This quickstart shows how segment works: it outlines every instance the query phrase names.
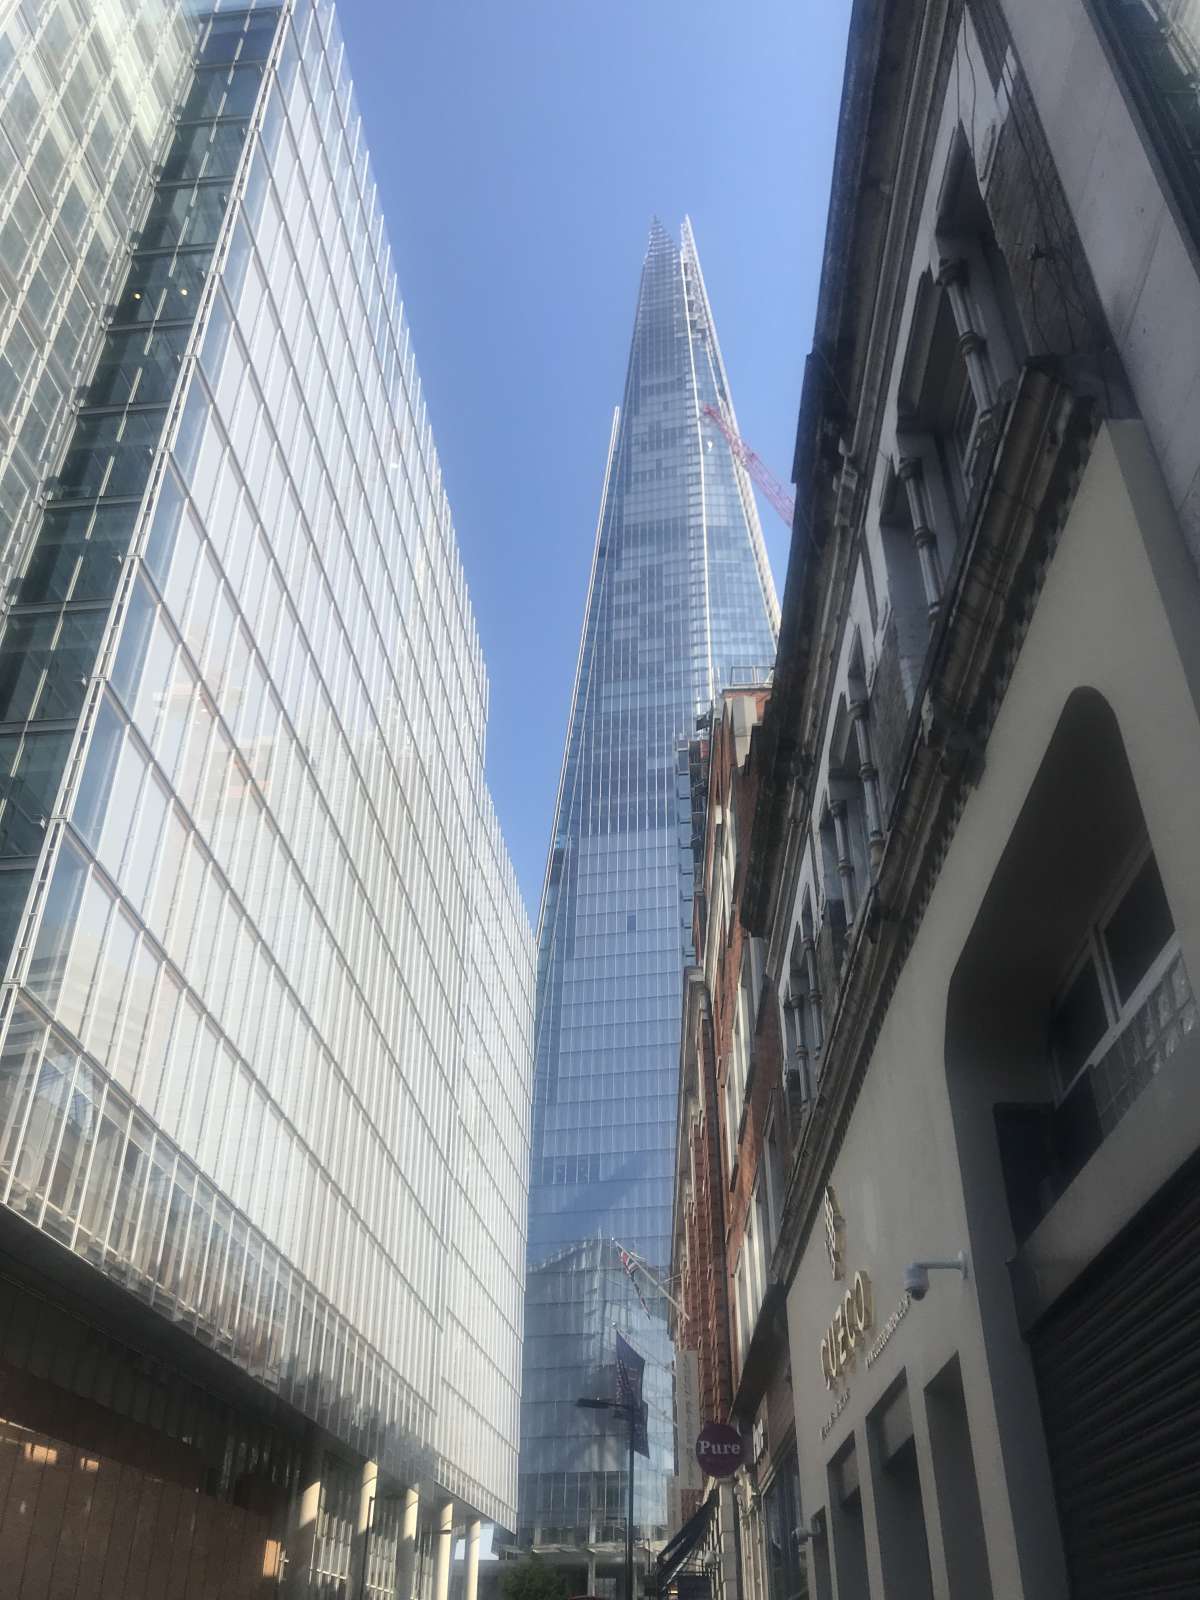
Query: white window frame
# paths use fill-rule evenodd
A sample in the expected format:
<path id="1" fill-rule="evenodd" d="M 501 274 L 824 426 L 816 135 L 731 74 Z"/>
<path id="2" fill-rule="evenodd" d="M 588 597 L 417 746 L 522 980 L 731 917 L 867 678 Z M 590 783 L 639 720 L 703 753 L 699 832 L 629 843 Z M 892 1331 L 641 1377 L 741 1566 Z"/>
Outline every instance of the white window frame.
<path id="1" fill-rule="evenodd" d="M 1097 974 L 1108 1026 L 1085 1060 L 1068 1079 L 1064 1079 L 1058 1061 L 1053 1062 L 1058 1104 L 1064 1102 L 1078 1082 L 1105 1056 L 1128 1027 L 1179 953 L 1180 945 L 1177 929 L 1173 932 L 1148 968 L 1127 1000 L 1121 1001 L 1104 935 L 1106 929 L 1139 873 L 1153 854 L 1149 841 L 1144 839 L 1131 855 L 1114 888 L 1089 926 L 1085 940 L 1057 992 L 1052 1011 L 1053 1015 L 1085 967 L 1091 965 Z"/>

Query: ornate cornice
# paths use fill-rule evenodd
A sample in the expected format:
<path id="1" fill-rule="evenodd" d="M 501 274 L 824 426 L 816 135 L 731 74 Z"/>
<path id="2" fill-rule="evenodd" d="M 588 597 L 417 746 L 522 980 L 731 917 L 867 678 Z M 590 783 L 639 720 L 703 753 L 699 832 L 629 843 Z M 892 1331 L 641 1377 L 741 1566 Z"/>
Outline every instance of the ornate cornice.
<path id="1" fill-rule="evenodd" d="M 879 870 L 850 935 L 838 994 L 825 1043 L 820 1095 L 790 1169 L 779 1240 L 770 1271 L 786 1285 L 793 1278 L 866 1075 L 884 1017 L 970 792 L 981 771 L 986 745 L 1095 433 L 1093 407 L 1032 363 L 1021 374 L 948 589 L 913 710 Z M 807 815 L 791 826 L 807 827 Z"/>

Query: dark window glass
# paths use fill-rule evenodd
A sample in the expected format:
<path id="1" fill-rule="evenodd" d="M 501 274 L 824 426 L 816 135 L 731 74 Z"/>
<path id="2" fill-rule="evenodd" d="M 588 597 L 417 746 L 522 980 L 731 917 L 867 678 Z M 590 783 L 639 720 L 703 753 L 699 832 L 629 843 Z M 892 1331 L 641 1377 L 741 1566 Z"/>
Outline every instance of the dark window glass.
<path id="1" fill-rule="evenodd" d="M 807 1562 L 799 1541 L 800 1506 L 798 1474 L 795 1457 L 789 1457 L 779 1470 L 765 1496 L 765 1530 L 766 1534 L 769 1600 L 797 1600 L 808 1595 Z"/>
<path id="2" fill-rule="evenodd" d="M 73 719 L 81 709 L 87 680 L 93 668 L 105 620 L 103 611 L 11 617 L 0 647 L 0 722 L 44 721 Z"/>
<path id="3" fill-rule="evenodd" d="M 0 856 L 33 856 L 40 850 L 46 821 L 50 815 L 64 767 L 71 736 L 69 732 L 13 734 L 0 737 Z"/>
<path id="4" fill-rule="evenodd" d="M 0 972 L 7 965 L 24 910 L 33 874 L 33 868 L 16 870 L 0 871 Z"/>
<path id="5" fill-rule="evenodd" d="M 164 165 L 162 180 L 169 183 L 181 182 L 202 177 L 208 180 L 233 177 L 246 139 L 248 124 L 244 122 L 223 122 L 216 124 L 198 124 L 179 130 Z"/>
<path id="6" fill-rule="evenodd" d="M 145 486 L 156 446 L 161 435 L 164 412 L 157 411 L 81 418 L 54 488 L 55 495 L 62 500 L 97 498 L 101 496 L 128 498 L 139 496 Z"/>
<path id="7" fill-rule="evenodd" d="M 260 11 L 256 15 L 251 17 L 241 58 L 243 61 L 256 60 L 264 60 L 269 53 L 274 36 L 279 14 L 278 10 Z"/>
<path id="8" fill-rule="evenodd" d="M 1200 13 L 1193 0 L 1098 0 L 1130 91 L 1141 113 L 1156 150 L 1195 229 L 1200 230 Z"/>
<path id="9" fill-rule="evenodd" d="M 1151 854 L 1141 868 L 1104 931 L 1104 936 L 1120 1001 L 1128 1000 L 1145 974 L 1174 932 L 1174 925 L 1155 858 Z"/>
<path id="10" fill-rule="evenodd" d="M 230 63 L 238 56 L 244 36 L 246 19 L 244 15 L 235 15 L 231 17 L 216 17 L 212 19 L 200 51 L 199 59 L 202 64 Z"/>
<path id="11" fill-rule="evenodd" d="M 104 346 L 87 394 L 87 404 L 95 406 L 166 404 L 173 392 L 190 332 L 190 327 L 171 326 L 160 330 L 112 334 Z"/>
<path id="12" fill-rule="evenodd" d="M 262 73 L 260 65 L 237 66 L 231 69 L 221 65 L 211 68 L 201 68 L 196 75 L 180 115 L 180 122 L 205 120 L 215 117 L 246 118 L 253 109 Z"/>
<path id="13" fill-rule="evenodd" d="M 135 258 L 115 313 L 115 323 L 142 323 L 158 320 L 191 320 L 206 278 L 211 252 L 206 248 L 198 251 L 182 251 L 174 255 L 150 255 Z"/>
<path id="14" fill-rule="evenodd" d="M 209 246 L 215 243 L 229 197 L 229 185 L 224 180 L 195 186 L 161 190 L 156 193 L 139 240 L 140 250 L 161 250 L 183 245 L 190 247 Z"/>
<path id="15" fill-rule="evenodd" d="M 1050 1044 L 1064 1087 L 1079 1070 L 1106 1030 L 1108 1024 L 1098 972 L 1090 956 L 1067 990 L 1052 1017 L 1050 1028 Z"/>
<path id="16" fill-rule="evenodd" d="M 112 599 L 122 558 L 128 548 L 135 514 L 133 506 L 98 507 L 88 506 L 55 509 L 47 512 L 16 597 L 19 604 Z"/>

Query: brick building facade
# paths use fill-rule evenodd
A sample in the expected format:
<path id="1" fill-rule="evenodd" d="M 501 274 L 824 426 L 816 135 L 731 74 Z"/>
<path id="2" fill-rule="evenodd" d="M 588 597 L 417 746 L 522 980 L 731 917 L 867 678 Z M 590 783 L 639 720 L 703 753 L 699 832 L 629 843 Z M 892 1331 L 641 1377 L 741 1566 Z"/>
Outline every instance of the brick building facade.
<path id="1" fill-rule="evenodd" d="M 693 917 L 699 965 L 688 973 L 685 993 L 675 1227 L 675 1259 L 685 1316 L 677 1330 L 678 1344 L 699 1353 L 701 1419 L 733 1422 L 743 1432 L 750 1472 L 722 1488 L 714 1547 L 715 1563 L 725 1595 L 758 1592 L 767 1566 L 781 1558 L 768 1529 L 770 1507 L 795 1476 L 788 1350 L 781 1292 L 768 1274 L 800 1097 L 788 1089 L 780 1008 L 767 1000 L 762 945 L 747 934 L 739 914 L 758 786 L 755 738 L 769 690 L 728 690 L 714 709 L 709 730 L 693 744 L 697 870 Z M 683 1499 L 684 1515 L 700 1502 L 697 1494 Z"/>

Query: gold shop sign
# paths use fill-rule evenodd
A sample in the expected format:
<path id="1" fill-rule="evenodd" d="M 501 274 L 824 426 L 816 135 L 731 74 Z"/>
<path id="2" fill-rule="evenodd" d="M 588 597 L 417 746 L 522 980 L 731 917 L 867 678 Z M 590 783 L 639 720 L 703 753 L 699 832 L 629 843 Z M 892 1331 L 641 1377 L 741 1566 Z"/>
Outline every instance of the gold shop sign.
<path id="1" fill-rule="evenodd" d="M 866 1336 L 873 1325 L 870 1281 L 866 1273 L 860 1271 L 855 1273 L 820 1344 L 821 1367 L 826 1387 L 832 1390 L 854 1365 L 858 1349 L 866 1344 Z"/>

